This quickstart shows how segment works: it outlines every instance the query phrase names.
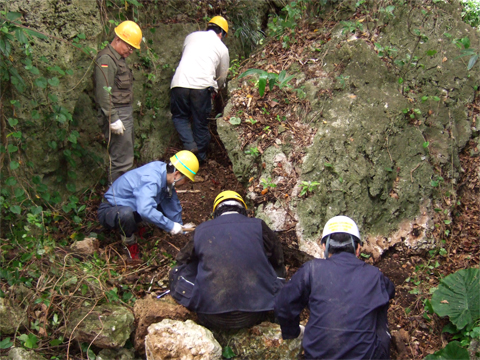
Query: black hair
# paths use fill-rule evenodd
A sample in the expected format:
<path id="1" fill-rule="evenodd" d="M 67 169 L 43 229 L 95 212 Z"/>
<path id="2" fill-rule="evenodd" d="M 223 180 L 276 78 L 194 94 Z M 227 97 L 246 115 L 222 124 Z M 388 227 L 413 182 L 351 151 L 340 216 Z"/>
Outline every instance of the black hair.
<path id="1" fill-rule="evenodd" d="M 213 23 L 208 23 L 206 31 L 212 30 L 213 31 L 217 34 L 221 33 L 222 35 L 222 39 L 225 38 L 226 34 L 226 32 L 219 26 Z"/>
<path id="2" fill-rule="evenodd" d="M 329 245 L 328 252 L 330 254 L 335 254 L 343 252 L 347 252 L 355 254 L 357 248 L 360 243 L 360 239 L 353 235 L 346 233 L 334 233 L 330 235 L 330 239 L 340 243 L 344 243 L 344 246 L 336 247 Z M 320 243 L 326 244 L 328 236 L 325 236 Z M 350 241 L 350 237 L 352 237 L 355 245 L 355 249 L 354 250 Z"/>
<path id="3" fill-rule="evenodd" d="M 242 204 L 239 203 L 238 205 L 229 205 L 217 206 L 217 207 L 213 214 L 213 217 L 216 218 L 227 212 L 233 211 L 237 212 L 242 215 L 247 216 L 247 212 L 245 208 Z"/>
<path id="4" fill-rule="evenodd" d="M 176 171 L 176 168 L 172 165 L 174 164 L 171 163 L 167 164 L 166 169 L 167 169 L 167 173 L 172 173 Z"/>

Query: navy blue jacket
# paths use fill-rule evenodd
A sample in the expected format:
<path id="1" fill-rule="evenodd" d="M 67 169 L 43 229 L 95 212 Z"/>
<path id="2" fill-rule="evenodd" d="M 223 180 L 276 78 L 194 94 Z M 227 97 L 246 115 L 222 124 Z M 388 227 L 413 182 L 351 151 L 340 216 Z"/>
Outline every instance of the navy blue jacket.
<path id="1" fill-rule="evenodd" d="M 262 220 L 248 217 L 236 213 L 222 215 L 215 219 L 201 224 L 197 227 L 193 235 L 193 250 L 188 243 L 177 258 L 179 265 L 173 269 L 171 275 L 178 278 L 171 283 L 172 293 L 187 297 L 177 299 L 180 303 L 197 312 L 207 314 L 220 314 L 234 311 L 251 312 L 260 312 L 274 310 L 274 297 L 283 285 L 283 281 L 280 277 L 285 275 L 281 245 L 276 236 Z"/>
<path id="2" fill-rule="evenodd" d="M 275 312 L 281 326 L 283 339 L 298 338 L 300 314 L 303 309 L 308 306 L 310 313 L 303 340 L 306 359 L 370 359 L 375 357 L 387 336 L 387 314 L 389 300 L 395 296 L 394 284 L 376 268 L 361 261 L 354 254 L 342 252 L 331 256 L 326 260 L 315 259 L 304 264 L 280 292 L 276 299 Z"/>

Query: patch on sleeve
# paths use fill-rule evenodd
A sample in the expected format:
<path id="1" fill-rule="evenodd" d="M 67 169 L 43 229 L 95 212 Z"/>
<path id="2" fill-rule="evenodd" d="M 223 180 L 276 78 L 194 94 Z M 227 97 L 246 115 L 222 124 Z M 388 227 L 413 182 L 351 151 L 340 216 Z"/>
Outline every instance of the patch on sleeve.
<path id="1" fill-rule="evenodd" d="M 108 68 L 108 64 L 101 64 L 101 67 L 104 68 Z"/>

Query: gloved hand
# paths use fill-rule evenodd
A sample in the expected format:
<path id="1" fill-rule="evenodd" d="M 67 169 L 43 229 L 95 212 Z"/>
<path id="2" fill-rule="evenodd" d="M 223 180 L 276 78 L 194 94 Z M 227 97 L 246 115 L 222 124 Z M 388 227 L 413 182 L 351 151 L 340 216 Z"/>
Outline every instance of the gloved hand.
<path id="1" fill-rule="evenodd" d="M 170 232 L 171 235 L 174 235 L 182 233 L 183 229 L 182 231 L 182 225 L 178 223 L 174 222 L 174 225 L 171 231 Z"/>
<path id="2" fill-rule="evenodd" d="M 123 135 L 125 130 L 126 130 L 124 126 L 122 121 L 119 119 L 114 122 L 110 124 L 111 133 L 119 135 Z"/>
<path id="3" fill-rule="evenodd" d="M 300 333 L 298 337 L 297 338 L 299 339 L 303 339 L 304 335 L 305 327 L 303 325 L 299 325 L 300 331 Z"/>
<path id="4" fill-rule="evenodd" d="M 188 224 L 184 224 L 182 228 L 183 228 L 184 231 L 183 234 L 187 234 L 193 231 L 194 231 L 194 230 L 196 226 L 194 223 L 186 223 Z"/>

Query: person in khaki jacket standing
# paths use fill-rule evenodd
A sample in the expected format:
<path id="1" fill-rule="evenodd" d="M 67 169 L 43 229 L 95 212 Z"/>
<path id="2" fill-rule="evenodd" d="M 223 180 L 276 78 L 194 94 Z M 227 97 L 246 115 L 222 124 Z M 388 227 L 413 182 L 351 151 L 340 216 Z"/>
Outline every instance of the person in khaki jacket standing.
<path id="1" fill-rule="evenodd" d="M 112 42 L 99 52 L 96 59 L 96 64 L 94 73 L 95 99 L 98 106 L 98 122 L 102 129 L 105 137 L 109 142 L 109 149 L 110 161 L 108 175 L 109 185 L 133 166 L 134 152 L 133 107 L 133 75 L 131 69 L 127 66 L 126 59 L 135 49 L 139 49 L 142 38 L 142 31 L 136 23 L 131 21 L 124 21 L 114 29 L 116 35 Z"/>

